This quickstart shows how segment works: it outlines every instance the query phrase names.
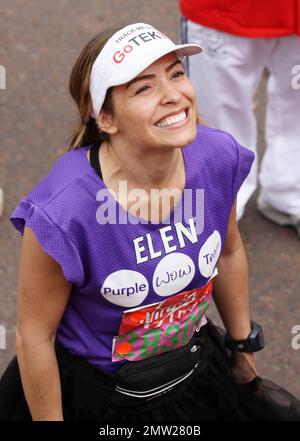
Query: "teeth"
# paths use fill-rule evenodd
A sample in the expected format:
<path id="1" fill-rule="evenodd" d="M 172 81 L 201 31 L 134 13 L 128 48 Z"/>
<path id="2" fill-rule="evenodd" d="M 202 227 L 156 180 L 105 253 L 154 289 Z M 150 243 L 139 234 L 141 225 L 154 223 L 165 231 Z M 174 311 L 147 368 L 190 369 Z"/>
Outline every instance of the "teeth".
<path id="1" fill-rule="evenodd" d="M 174 124 L 183 121 L 185 118 L 186 120 L 186 112 L 184 111 L 180 113 L 167 118 L 157 123 L 156 122 L 156 126 L 161 127 L 165 127 L 170 126 Z"/>

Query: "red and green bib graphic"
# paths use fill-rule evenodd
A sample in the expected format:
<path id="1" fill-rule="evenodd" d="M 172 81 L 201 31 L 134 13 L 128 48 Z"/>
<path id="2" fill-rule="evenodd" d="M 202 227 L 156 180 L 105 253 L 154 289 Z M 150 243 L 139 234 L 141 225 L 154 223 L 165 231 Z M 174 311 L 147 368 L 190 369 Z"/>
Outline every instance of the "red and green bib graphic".
<path id="1" fill-rule="evenodd" d="M 205 286 L 177 294 L 161 302 L 146 306 L 125 311 L 123 314 L 118 336 L 114 338 L 113 342 L 112 361 L 114 362 L 122 360 L 137 361 L 172 350 L 187 344 L 192 337 L 196 329 L 200 327 L 206 323 L 206 319 L 204 314 L 211 301 L 212 293 L 212 278 Z"/>

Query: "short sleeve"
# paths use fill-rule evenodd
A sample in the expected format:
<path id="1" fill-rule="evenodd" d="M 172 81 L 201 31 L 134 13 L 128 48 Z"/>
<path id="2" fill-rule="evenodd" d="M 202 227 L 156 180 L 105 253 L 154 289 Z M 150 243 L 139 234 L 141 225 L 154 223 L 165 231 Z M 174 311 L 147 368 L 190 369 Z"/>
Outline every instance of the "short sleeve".
<path id="1" fill-rule="evenodd" d="M 77 248 L 62 229 L 57 226 L 43 210 L 28 200 L 23 199 L 18 204 L 10 216 L 10 220 L 16 229 L 23 235 L 25 224 L 33 230 L 37 239 L 46 253 L 56 260 L 61 267 L 66 280 L 75 285 L 80 286 L 84 283 L 84 272 L 82 262 Z"/>
<path id="2" fill-rule="evenodd" d="M 250 172 L 253 163 L 255 158 L 254 152 L 247 148 L 241 145 L 230 135 L 236 147 L 236 169 L 233 182 L 232 191 L 232 200 L 234 201 L 241 186 Z"/>

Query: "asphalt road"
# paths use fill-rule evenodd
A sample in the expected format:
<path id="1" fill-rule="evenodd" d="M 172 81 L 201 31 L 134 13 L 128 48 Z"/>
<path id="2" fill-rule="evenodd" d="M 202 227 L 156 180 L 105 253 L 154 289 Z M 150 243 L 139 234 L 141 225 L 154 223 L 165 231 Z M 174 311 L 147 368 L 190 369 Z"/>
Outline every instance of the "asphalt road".
<path id="1" fill-rule="evenodd" d="M 58 0 L 51 2 L 47 0 L 12 0 L 5 5 L 1 2 L 0 49 L 0 64 L 6 69 L 6 89 L 0 91 L 1 131 L 0 184 L 5 194 L 5 208 L 0 224 L 0 375 L 15 351 L 14 341 L 17 301 L 19 259 L 21 236 L 9 223 L 9 216 L 15 206 L 46 174 L 58 156 L 63 153 L 75 119 L 75 108 L 68 94 L 68 78 L 71 67 L 79 51 L 92 35 L 113 25 L 139 21 L 152 23 L 174 39 L 178 41 L 179 15 L 177 0 L 129 0 L 125 1 L 109 0 L 94 1 Z M 270 378 L 300 398 L 300 351 L 292 348 L 292 327 L 300 324 L 300 244 L 293 229 L 277 227 L 264 219 L 256 212 L 255 195 L 247 206 L 246 214 L 239 224 L 249 258 L 252 318 L 263 324 L 267 344 L 265 349 L 257 355 L 257 363 L 261 376 Z M 264 148 L 264 127 L 265 77 L 256 96 L 259 136 L 259 148 L 262 155 Z M 219 322 L 216 312 L 212 306 L 210 316 Z"/>

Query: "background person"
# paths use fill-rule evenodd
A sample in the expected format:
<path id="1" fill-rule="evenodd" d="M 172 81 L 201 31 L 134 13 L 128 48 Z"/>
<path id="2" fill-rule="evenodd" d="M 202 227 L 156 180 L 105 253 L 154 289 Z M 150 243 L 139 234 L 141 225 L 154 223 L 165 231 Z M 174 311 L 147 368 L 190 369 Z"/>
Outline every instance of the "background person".
<path id="1" fill-rule="evenodd" d="M 300 61 L 300 0 L 273 0 L 247 0 L 240 2 L 209 0 L 180 0 L 180 8 L 182 15 L 181 34 L 183 42 L 193 41 L 204 45 L 206 50 L 203 56 L 194 58 L 188 61 L 188 72 L 197 92 L 199 110 L 208 125 L 229 131 L 244 145 L 256 152 L 257 148 L 257 127 L 253 107 L 253 99 L 265 67 L 269 72 L 267 87 L 267 101 L 265 131 L 266 149 L 263 157 L 259 174 L 260 190 L 258 200 L 258 210 L 268 219 L 280 225 L 290 225 L 296 228 L 300 239 L 300 174 L 299 170 L 300 156 L 300 127 L 298 121 L 300 110 L 300 92 L 292 87 L 292 69 Z M 237 202 L 237 212 L 238 220 L 242 217 L 247 202 L 257 187 L 257 174 L 258 164 L 256 160 L 238 195 Z"/>

